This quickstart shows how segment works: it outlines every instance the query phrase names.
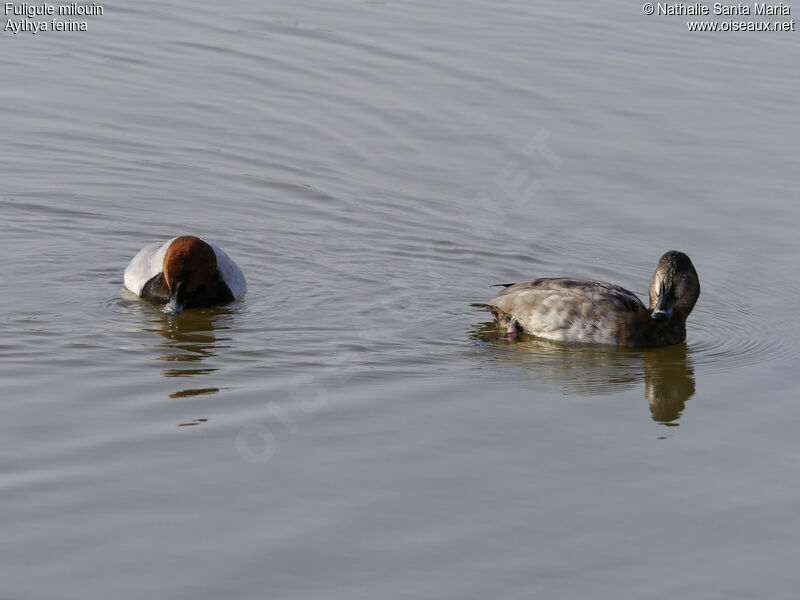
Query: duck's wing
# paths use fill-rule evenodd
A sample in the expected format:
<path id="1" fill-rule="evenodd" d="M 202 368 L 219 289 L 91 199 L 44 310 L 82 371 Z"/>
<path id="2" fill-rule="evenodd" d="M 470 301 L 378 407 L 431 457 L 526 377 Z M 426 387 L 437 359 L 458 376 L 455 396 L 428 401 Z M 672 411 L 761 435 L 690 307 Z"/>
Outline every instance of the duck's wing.
<path id="1" fill-rule="evenodd" d="M 598 281 L 586 281 L 562 278 L 545 278 L 514 284 L 507 287 L 494 299 L 487 303 L 495 316 L 504 326 L 514 320 L 527 333 L 550 339 L 570 341 L 600 341 L 605 339 L 606 331 L 613 327 L 619 313 L 644 310 L 644 306 L 636 295 L 620 286 Z"/>
<path id="2" fill-rule="evenodd" d="M 144 247 L 137 253 L 126 268 L 124 274 L 124 284 L 127 289 L 140 296 L 146 283 L 156 275 L 162 272 L 164 257 L 172 241 L 177 238 L 173 238 L 165 242 L 155 242 Z"/>
<path id="3" fill-rule="evenodd" d="M 244 294 L 247 288 L 246 279 L 243 272 L 233 260 L 221 249 L 213 243 L 207 242 L 214 251 L 217 259 L 217 268 L 221 278 L 231 291 L 234 299 Z"/>

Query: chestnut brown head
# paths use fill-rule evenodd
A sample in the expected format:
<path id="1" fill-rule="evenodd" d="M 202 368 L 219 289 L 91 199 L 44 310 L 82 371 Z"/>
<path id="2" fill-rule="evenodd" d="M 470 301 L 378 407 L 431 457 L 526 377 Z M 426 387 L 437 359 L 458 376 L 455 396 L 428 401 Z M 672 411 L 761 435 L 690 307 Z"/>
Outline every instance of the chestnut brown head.
<path id="1" fill-rule="evenodd" d="M 193 293 L 202 286 L 211 283 L 216 275 L 217 267 L 216 255 L 211 246 L 196 236 L 181 236 L 172 241 L 164 257 L 163 266 L 164 280 L 170 292 L 170 301 L 166 307 L 173 312 L 180 312 L 185 305 L 187 295 Z"/>

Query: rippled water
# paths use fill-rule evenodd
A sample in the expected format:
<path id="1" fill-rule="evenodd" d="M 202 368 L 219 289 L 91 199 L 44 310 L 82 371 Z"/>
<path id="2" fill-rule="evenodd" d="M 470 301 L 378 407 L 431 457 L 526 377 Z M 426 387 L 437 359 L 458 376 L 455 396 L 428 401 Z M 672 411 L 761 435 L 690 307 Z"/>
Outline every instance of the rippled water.
<path id="1" fill-rule="evenodd" d="M 556 2 L 313 2 L 153 3 L 106 7 L 84 33 L 0 34 L 1 229 L 0 386 L 2 412 L 0 598 L 250 598 L 620 597 L 794 598 L 799 464 L 796 451 L 798 324 L 795 314 L 798 208 L 797 34 L 689 34 L 680 18 L 644 17 L 639 6 L 617 0 L 597 5 Z M 645 351 L 508 339 L 474 303 L 491 299 L 494 284 L 546 276 L 594 278 L 621 284 L 643 297 L 659 255 L 673 248 L 689 253 L 699 273 L 703 293 L 688 323 L 687 344 Z M 217 242 L 246 271 L 249 293 L 229 306 L 168 316 L 122 289 L 122 271 L 141 246 L 189 232 Z"/>

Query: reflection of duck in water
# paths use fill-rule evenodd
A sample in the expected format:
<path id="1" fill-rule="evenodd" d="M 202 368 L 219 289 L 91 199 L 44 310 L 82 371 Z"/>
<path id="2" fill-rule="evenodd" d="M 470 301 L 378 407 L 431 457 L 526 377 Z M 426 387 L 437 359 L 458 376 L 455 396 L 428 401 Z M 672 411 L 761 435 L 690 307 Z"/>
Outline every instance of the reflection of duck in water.
<path id="1" fill-rule="evenodd" d="M 215 366 L 199 364 L 215 357 L 218 340 L 214 330 L 220 326 L 223 330 L 232 313 L 225 309 L 191 311 L 184 313 L 181 319 L 176 319 L 166 314 L 155 313 L 152 326 L 143 328 L 164 338 L 159 346 L 164 352 L 157 360 L 173 363 L 174 367 L 162 372 L 167 377 L 181 377 L 208 374 L 217 370 Z"/>
<path id="2" fill-rule="evenodd" d="M 224 343 L 228 338 L 216 336 L 215 329 L 227 330 L 230 326 L 230 318 L 235 312 L 226 308 L 212 310 L 187 311 L 179 320 L 167 314 L 149 313 L 153 317 L 152 326 L 144 329 L 162 336 L 163 341 L 157 346 L 160 350 L 157 360 L 167 363 L 161 374 L 167 378 L 185 378 L 185 385 L 194 385 L 169 392 L 168 397 L 175 400 L 215 394 L 221 390 L 216 386 L 203 386 L 215 380 L 207 378 L 218 370 L 218 365 L 214 360 L 219 342 Z M 209 419 L 203 417 L 179 423 L 178 427 L 195 426 L 204 423 Z"/>
<path id="3" fill-rule="evenodd" d="M 609 344 L 635 348 L 671 345 L 684 341 L 686 336 L 686 321 L 700 294 L 699 278 L 689 257 L 681 252 L 669 251 L 662 256 L 651 280 L 649 291 L 650 307 L 646 308 L 635 294 L 619 286 L 599 281 L 587 281 L 562 278 L 544 278 L 526 282 L 506 285 L 504 290 L 486 305 L 500 324 L 507 328 L 509 335 L 521 332 L 541 338 L 558 341 Z"/>
<path id="4" fill-rule="evenodd" d="M 654 420 L 665 424 L 677 421 L 685 407 L 685 403 L 695 394 L 695 384 L 694 369 L 691 361 L 687 356 L 687 349 L 685 343 L 671 347 L 644 353 L 645 383 L 645 391 Z"/>
<path id="5" fill-rule="evenodd" d="M 523 336 L 508 336 L 494 323 L 482 323 L 470 336 L 483 343 L 480 365 L 490 369 L 510 368 L 512 376 L 520 377 L 524 386 L 543 391 L 555 391 L 583 396 L 597 396 L 617 393 L 637 387 L 643 381 L 653 420 L 666 424 L 677 420 L 683 411 L 686 403 L 695 393 L 695 374 L 689 351 L 685 343 L 645 350 L 630 349 L 591 344 L 575 345 Z"/>
<path id="6" fill-rule="evenodd" d="M 246 292 L 246 280 L 240 268 L 219 247 L 193 236 L 181 236 L 162 243 L 158 242 L 148 245 L 137 253 L 126 269 L 124 275 L 125 287 L 145 299 L 165 304 L 164 312 L 175 314 L 186 308 L 209 306 L 230 302 Z"/>

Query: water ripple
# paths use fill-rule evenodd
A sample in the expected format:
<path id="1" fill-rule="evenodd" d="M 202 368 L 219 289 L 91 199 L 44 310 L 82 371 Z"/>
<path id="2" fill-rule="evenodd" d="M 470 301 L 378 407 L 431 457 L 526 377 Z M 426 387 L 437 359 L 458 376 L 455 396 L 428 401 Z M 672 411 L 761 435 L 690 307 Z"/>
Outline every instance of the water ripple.
<path id="1" fill-rule="evenodd" d="M 694 358 L 698 365 L 711 372 L 724 372 L 774 361 L 788 360 L 798 355 L 798 345 L 794 337 L 781 327 L 781 323 L 772 319 L 775 313 L 755 310 L 752 306 L 737 302 L 723 303 L 724 299 L 732 297 L 724 289 L 716 292 L 701 305 L 690 318 L 688 325 L 688 341 Z"/>

